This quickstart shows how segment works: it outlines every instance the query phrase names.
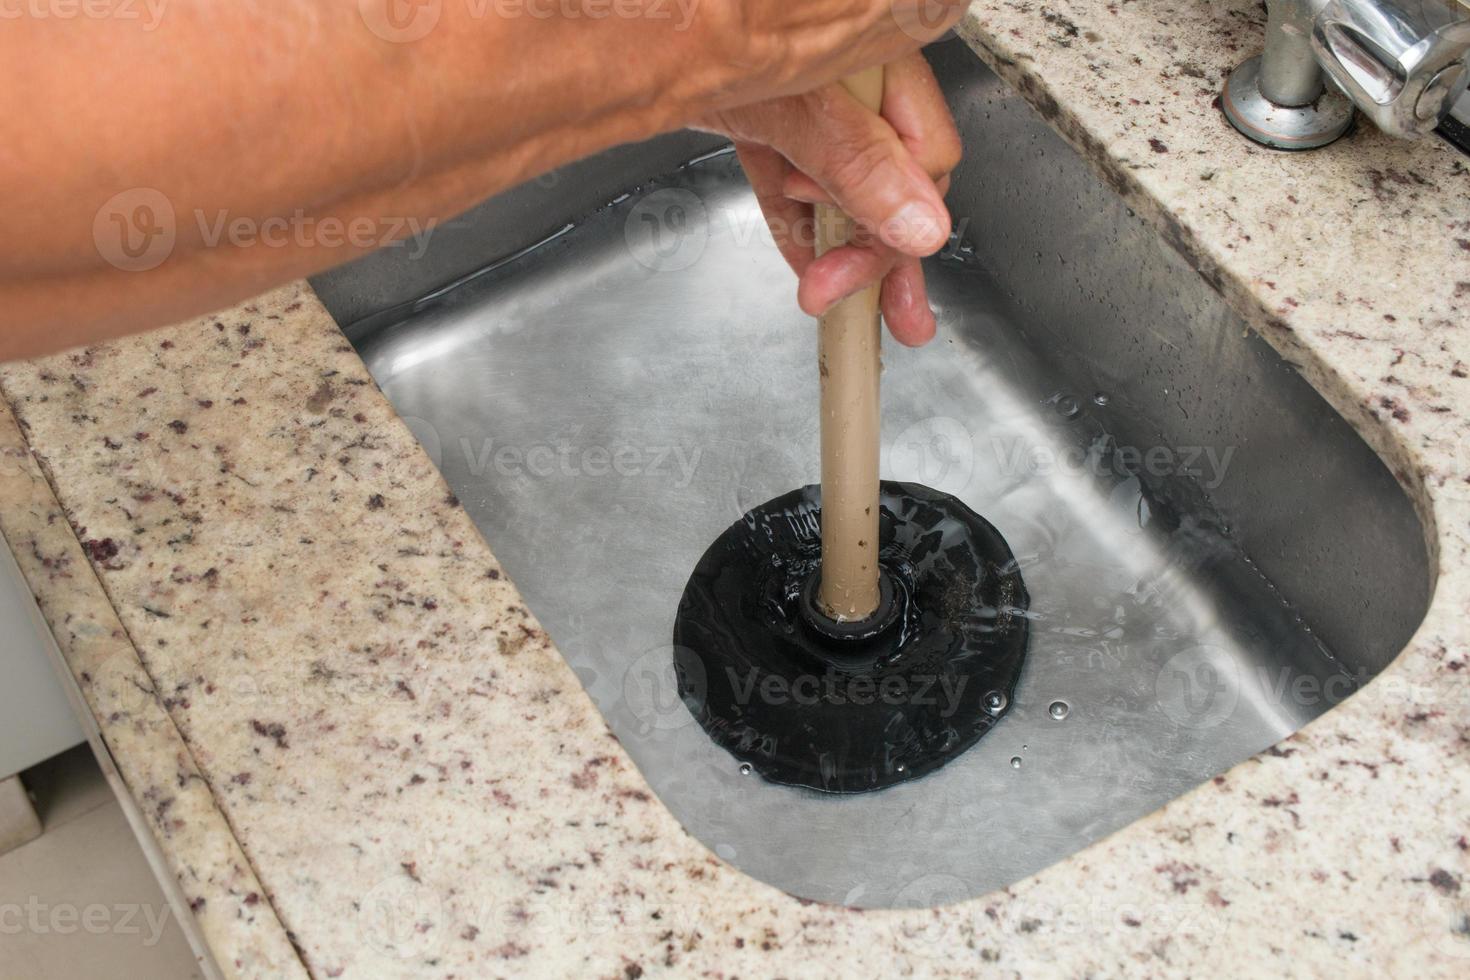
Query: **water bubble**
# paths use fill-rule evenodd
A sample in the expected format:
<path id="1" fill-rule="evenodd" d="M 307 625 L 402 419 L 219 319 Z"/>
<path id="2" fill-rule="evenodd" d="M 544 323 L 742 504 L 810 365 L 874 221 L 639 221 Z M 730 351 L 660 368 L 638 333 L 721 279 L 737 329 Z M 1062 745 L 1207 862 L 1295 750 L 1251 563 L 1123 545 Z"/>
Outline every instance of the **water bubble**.
<path id="1" fill-rule="evenodd" d="M 902 773 L 906 772 L 907 768 L 906 763 L 900 762 L 895 765 L 895 772 Z"/>
<path id="2" fill-rule="evenodd" d="M 997 715 L 1004 711 L 1008 704 L 1008 698 L 1003 692 L 997 691 L 992 691 L 985 696 L 984 703 L 985 710 L 992 715 Z"/>
<path id="3" fill-rule="evenodd" d="M 1093 402 L 1100 407 L 1109 405 L 1110 397 L 1104 392 L 1096 392 L 1093 397 Z"/>
<path id="4" fill-rule="evenodd" d="M 753 766 L 749 763 L 742 763 L 739 767 L 739 771 L 741 775 L 750 775 L 753 771 Z"/>
<path id="5" fill-rule="evenodd" d="M 1058 721 L 1062 721 L 1066 719 L 1070 712 L 1070 706 L 1065 700 L 1058 700 L 1053 702 L 1049 705 L 1048 712 L 1052 719 Z"/>
<path id="6" fill-rule="evenodd" d="M 1063 418 L 1069 420 L 1077 418 L 1081 412 L 1081 408 L 1076 398 L 1070 395 L 1060 394 L 1054 400 L 1054 410 Z"/>
<path id="7" fill-rule="evenodd" d="M 1010 760 L 1010 766 L 1014 769 L 1020 769 L 1022 766 L 1022 759 L 1018 756 L 1013 756 Z"/>

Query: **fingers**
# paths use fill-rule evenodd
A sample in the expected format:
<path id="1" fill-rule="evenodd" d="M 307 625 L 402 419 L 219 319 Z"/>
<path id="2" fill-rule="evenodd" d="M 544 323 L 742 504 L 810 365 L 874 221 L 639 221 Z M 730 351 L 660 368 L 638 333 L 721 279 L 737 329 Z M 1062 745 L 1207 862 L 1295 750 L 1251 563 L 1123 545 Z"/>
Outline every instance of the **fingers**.
<path id="1" fill-rule="evenodd" d="M 892 267 L 896 258 L 892 253 L 868 247 L 844 246 L 829 251 L 811 262 L 801 277 L 798 289 L 798 305 L 811 316 L 820 316 L 838 301 L 883 278 Z"/>
<path id="2" fill-rule="evenodd" d="M 883 280 L 880 307 L 883 317 L 895 339 L 906 346 L 917 347 L 927 343 L 936 335 L 937 325 L 933 312 L 929 305 L 924 277 L 919 261 L 910 257 L 899 261 Z"/>
<path id="3" fill-rule="evenodd" d="M 947 192 L 950 174 L 958 164 L 962 150 L 958 131 L 933 72 L 922 55 L 916 52 L 888 65 L 885 70 L 885 82 L 882 114 L 910 155 L 935 183 L 941 197 Z M 832 203 L 833 197 L 807 174 L 799 170 L 789 169 L 781 190 L 786 196 L 810 203 Z"/>
<path id="4" fill-rule="evenodd" d="M 833 204 L 835 200 L 808 176 L 788 167 L 781 188 L 783 196 L 809 204 Z M 946 174 L 936 179 L 936 187 L 941 197 L 945 196 L 951 184 L 951 176 Z"/>
<path id="5" fill-rule="evenodd" d="M 951 173 L 961 160 L 962 145 L 955 122 L 932 70 L 924 57 L 916 52 L 885 67 L 885 86 L 881 114 L 892 127 L 908 151 L 935 181 Z"/>
<path id="6" fill-rule="evenodd" d="M 814 257 L 814 222 L 812 208 L 801 201 L 785 195 L 782 190 L 784 180 L 791 170 L 791 166 L 780 154 L 768 147 L 756 143 L 737 141 L 735 145 L 737 156 L 750 182 L 765 221 L 782 256 L 799 277 L 804 273 Z"/>
<path id="7" fill-rule="evenodd" d="M 801 279 L 798 291 L 799 306 L 810 315 L 820 316 L 838 301 L 881 279 L 880 309 L 884 320 L 895 339 L 907 346 L 921 346 L 934 338 L 937 328 L 933 313 L 929 306 L 923 272 L 917 259 L 882 250 L 847 246 L 829 252 L 811 262 Z"/>
<path id="8" fill-rule="evenodd" d="M 719 113 L 714 128 L 730 134 L 780 252 L 799 276 L 798 303 L 810 315 L 820 315 L 841 299 L 874 282 L 882 281 L 881 312 L 896 340 L 915 347 L 933 338 L 936 328 L 918 258 L 936 252 L 949 239 L 950 219 L 943 200 L 961 151 L 958 133 L 933 74 L 923 57 L 914 52 L 887 66 L 882 116 L 866 109 L 839 86 Z M 816 258 L 813 246 L 812 204 L 836 204 L 854 218 L 857 227 L 852 243 Z"/>
<path id="9" fill-rule="evenodd" d="M 784 101 L 782 118 L 761 120 L 769 127 L 767 142 L 803 173 L 866 230 L 891 249 L 917 257 L 932 254 L 946 243 L 951 221 L 939 190 L 892 126 L 880 116 L 867 110 L 841 87 L 833 85 L 801 97 Z"/>

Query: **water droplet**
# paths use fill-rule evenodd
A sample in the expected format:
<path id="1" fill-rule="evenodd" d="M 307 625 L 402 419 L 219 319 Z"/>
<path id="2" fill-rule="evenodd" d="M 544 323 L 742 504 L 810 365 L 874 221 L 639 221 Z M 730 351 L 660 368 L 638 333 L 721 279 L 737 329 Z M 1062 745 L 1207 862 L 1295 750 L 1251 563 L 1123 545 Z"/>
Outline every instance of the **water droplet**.
<path id="1" fill-rule="evenodd" d="M 997 691 L 992 691 L 985 696 L 984 703 L 985 710 L 993 715 L 997 715 L 1006 709 L 1008 702 L 1008 698 L 1003 692 Z"/>
<path id="2" fill-rule="evenodd" d="M 1110 398 L 1105 392 L 1096 392 L 1093 397 L 1093 402 L 1099 406 L 1105 406 L 1109 404 Z"/>
<path id="3" fill-rule="evenodd" d="M 1010 766 L 1014 769 L 1020 769 L 1022 766 L 1022 759 L 1018 756 L 1013 756 L 1010 760 Z"/>
<path id="4" fill-rule="evenodd" d="M 753 771 L 753 766 L 749 763 L 742 763 L 739 768 L 740 775 L 750 775 Z"/>
<path id="5" fill-rule="evenodd" d="M 1057 721 L 1062 721 L 1066 719 L 1070 712 L 1070 706 L 1065 700 L 1058 700 L 1053 702 L 1049 705 L 1048 712 L 1051 718 Z"/>
<path id="6" fill-rule="evenodd" d="M 906 772 L 907 768 L 905 763 L 901 762 L 898 762 L 895 767 L 896 772 L 901 773 Z"/>

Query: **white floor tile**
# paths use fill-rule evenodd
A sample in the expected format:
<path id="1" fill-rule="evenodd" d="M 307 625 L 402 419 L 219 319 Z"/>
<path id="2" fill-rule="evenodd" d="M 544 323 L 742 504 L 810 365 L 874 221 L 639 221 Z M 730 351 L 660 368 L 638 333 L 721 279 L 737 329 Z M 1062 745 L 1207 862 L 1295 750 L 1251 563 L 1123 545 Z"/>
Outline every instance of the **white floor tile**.
<path id="1" fill-rule="evenodd" d="M 164 897 L 118 804 L 110 799 L 58 824 L 51 821 L 44 835 L 0 857 L 0 980 L 76 980 L 100 976 L 115 980 L 169 980 L 201 976 L 174 913 Z M 62 814 L 89 798 L 84 792 L 70 796 Z"/>

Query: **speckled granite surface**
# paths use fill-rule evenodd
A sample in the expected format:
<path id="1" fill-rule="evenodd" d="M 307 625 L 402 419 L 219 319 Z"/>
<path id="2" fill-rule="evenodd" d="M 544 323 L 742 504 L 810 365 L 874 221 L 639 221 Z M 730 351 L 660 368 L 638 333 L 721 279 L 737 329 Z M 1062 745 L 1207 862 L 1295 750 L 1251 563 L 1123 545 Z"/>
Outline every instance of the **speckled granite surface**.
<path id="1" fill-rule="evenodd" d="M 1470 179 L 1462 160 L 1432 145 L 1406 146 L 1366 133 L 1312 157 L 1278 157 L 1237 140 L 1210 106 L 1222 72 L 1258 43 L 1255 4 L 1224 3 L 979 3 L 963 31 L 1392 461 L 1432 524 L 1439 574 L 1432 609 L 1408 650 L 1360 694 L 1289 740 L 1088 850 L 1004 891 L 936 911 L 858 912 L 800 902 L 733 871 L 682 832 L 644 784 L 429 463 L 308 290 L 291 286 L 227 314 L 132 340 L 0 371 L 0 381 L 125 631 L 108 624 L 58 513 L 32 475 L 0 483 L 7 538 L 47 537 L 25 569 L 60 634 L 80 615 L 122 650 L 130 638 L 148 675 L 137 684 L 92 684 L 88 696 L 100 717 L 129 710 L 142 720 L 106 730 L 136 796 L 186 795 L 188 834 L 159 833 L 227 973 L 278 976 L 288 928 L 312 976 L 755 975 L 1038 973 L 1464 975 L 1470 971 L 1470 504 Z M 101 654 L 64 642 L 76 671 Z M 1374 266 L 1402 271 L 1386 285 L 1358 272 Z M 69 578 L 46 562 L 72 548 Z"/>
<path id="2" fill-rule="evenodd" d="M 123 777 L 139 803 L 150 830 L 189 900 L 192 916 L 219 965 L 233 976 L 266 978 L 306 976 L 293 949 L 199 767 L 168 713 L 169 700 L 161 696 L 88 560 L 88 553 L 77 538 L 8 406 L 0 405 L 0 528 L 29 584 Z M 95 544 L 90 550 L 94 558 L 102 554 Z"/>

